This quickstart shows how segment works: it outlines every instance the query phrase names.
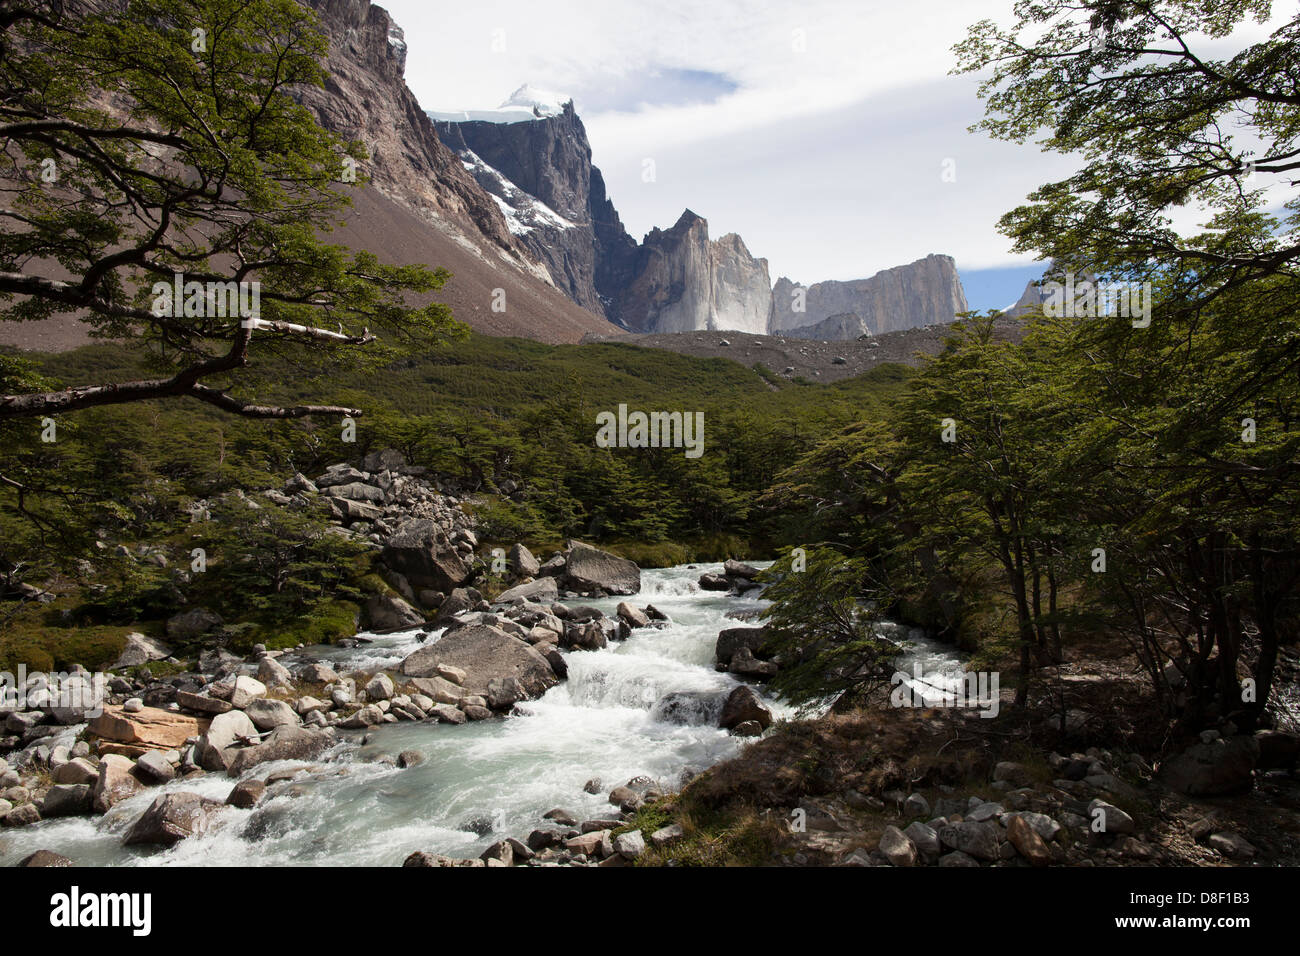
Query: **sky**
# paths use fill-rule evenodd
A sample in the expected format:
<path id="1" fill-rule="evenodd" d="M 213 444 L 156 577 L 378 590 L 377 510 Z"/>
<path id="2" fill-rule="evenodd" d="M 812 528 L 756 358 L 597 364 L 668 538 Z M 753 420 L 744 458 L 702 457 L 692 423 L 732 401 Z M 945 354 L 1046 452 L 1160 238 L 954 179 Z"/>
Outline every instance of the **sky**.
<path id="1" fill-rule="evenodd" d="M 1043 269 L 1031 256 L 1013 254 L 996 221 L 1040 184 L 1065 177 L 1073 169 L 1069 158 L 967 132 L 984 115 L 975 77 L 948 75 L 956 62 L 950 48 L 982 17 L 1010 24 L 1012 0 L 694 0 L 522 0 L 478 0 L 470 4 L 432 4 L 427 0 L 384 0 L 408 45 L 406 81 L 426 110 L 496 108 L 523 84 L 572 97 L 615 206 L 633 237 L 671 226 L 687 207 L 708 220 L 711 237 L 738 232 L 753 255 L 768 259 L 770 275 L 803 283 L 860 278 L 937 252 L 955 257 L 972 309 L 1006 308 Z"/>

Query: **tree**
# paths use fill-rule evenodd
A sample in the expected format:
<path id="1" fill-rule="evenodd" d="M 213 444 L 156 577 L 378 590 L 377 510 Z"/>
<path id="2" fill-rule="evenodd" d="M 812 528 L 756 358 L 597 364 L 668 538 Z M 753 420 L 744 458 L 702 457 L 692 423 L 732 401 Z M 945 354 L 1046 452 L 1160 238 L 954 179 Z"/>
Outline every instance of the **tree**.
<path id="1" fill-rule="evenodd" d="M 1018 251 L 1031 251 L 1061 263 L 1083 265 L 1099 274 L 1144 279 L 1160 274 L 1172 277 L 1170 298 L 1196 302 L 1257 279 L 1277 275 L 1300 278 L 1300 199 L 1291 194 L 1276 212 L 1267 210 L 1282 189 L 1300 182 L 1300 127 L 1295 122 L 1300 100 L 1300 18 L 1282 25 L 1267 39 L 1226 58 L 1212 58 L 1202 48 L 1208 40 L 1223 40 L 1247 18 L 1264 23 L 1273 5 L 1267 0 L 1020 0 L 1014 26 L 1006 30 L 985 19 L 956 48 L 959 72 L 987 72 L 979 93 L 987 102 L 987 116 L 973 128 L 1021 144 L 1045 131 L 1042 148 L 1083 158 L 1083 168 L 1067 179 L 1042 186 L 1000 221 Z M 1179 233 L 1172 216 L 1188 205 L 1203 207 L 1207 231 Z"/>
<path id="2" fill-rule="evenodd" d="M 842 694 L 854 699 L 889 676 L 902 647 L 880 637 L 875 629 L 884 595 L 873 588 L 869 563 L 844 555 L 829 547 L 810 547 L 801 556 L 792 551 L 761 574 L 760 580 L 767 585 L 763 596 L 773 602 L 762 612 L 767 632 L 763 650 L 781 661 L 781 669 L 771 687 L 793 703 L 810 706 Z"/>
<path id="3" fill-rule="evenodd" d="M 99 337 L 129 341 L 147 355 L 161 377 L 0 394 L 0 418 L 46 416 L 101 405 L 186 395 L 244 417 L 291 418 L 315 413 L 359 416 L 360 409 L 337 406 L 260 404 L 232 392 L 233 374 L 251 363 L 254 342 L 306 364 L 335 362 L 384 336 L 418 341 L 459 328 L 444 305 L 406 308 L 404 293 L 437 290 L 449 276 L 444 270 L 381 264 L 375 256 L 322 241 L 349 202 L 343 183 L 365 184 L 363 148 L 324 131 L 292 96 L 296 89 L 323 85 L 326 43 L 310 10 L 291 0 L 132 0 L 124 5 L 65 0 L 49 6 L 6 4 L 0 18 L 0 224 L 0 299 L 14 303 L 0 318 L 18 322 L 74 313 Z"/>
<path id="4" fill-rule="evenodd" d="M 1202 41 L 1225 39 L 1247 19 L 1265 22 L 1272 4 L 1255 0 L 1143 0 L 1136 2 L 1019 2 L 1015 26 L 1005 31 L 984 20 L 957 49 L 960 72 L 991 71 L 980 88 L 989 110 L 979 129 L 1021 144 L 1045 129 L 1044 148 L 1083 157 L 1082 168 L 1066 180 L 1044 185 L 1000 221 L 1017 248 L 1054 260 L 1056 272 L 1084 269 L 1105 282 L 1150 282 L 1156 308 L 1148 327 L 1107 320 L 1077 322 L 1063 330 L 1061 352 L 1079 356 L 1067 387 L 1083 420 L 1057 445 L 1094 480 L 1074 484 L 1078 500 L 1065 513 L 1106 543 L 1109 572 L 1086 579 L 1134 642 L 1162 700 L 1192 728 L 1231 716 L 1239 728 L 1261 720 L 1269 698 L 1278 643 L 1297 633 L 1294 585 L 1300 576 L 1295 510 L 1300 474 L 1295 398 L 1300 374 L 1300 199 L 1268 190 L 1300 182 L 1300 18 L 1225 59 L 1206 55 Z M 1165 672 L 1171 662 L 1188 688 L 1174 696 Z M 1179 226 L 1176 217 L 1194 212 L 1206 219 L 1199 231 Z M 1246 673 L 1255 681 L 1253 700 L 1240 685 Z"/>

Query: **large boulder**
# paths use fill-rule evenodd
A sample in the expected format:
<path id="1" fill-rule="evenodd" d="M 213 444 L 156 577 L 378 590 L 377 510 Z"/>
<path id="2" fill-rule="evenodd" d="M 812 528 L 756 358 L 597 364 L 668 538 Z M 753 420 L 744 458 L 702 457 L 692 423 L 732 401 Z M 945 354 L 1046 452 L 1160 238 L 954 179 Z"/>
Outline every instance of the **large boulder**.
<path id="1" fill-rule="evenodd" d="M 252 701 L 244 711 L 255 727 L 262 731 L 270 731 L 281 726 L 295 726 L 301 723 L 299 715 L 287 701 L 265 698 Z"/>
<path id="2" fill-rule="evenodd" d="M 640 570 L 634 562 L 576 541 L 570 541 L 564 572 L 564 580 L 566 587 L 579 592 L 597 591 L 611 595 L 629 595 L 638 593 L 641 587 Z"/>
<path id="3" fill-rule="evenodd" d="M 723 706 L 719 721 L 721 727 L 729 730 L 746 721 L 753 720 L 765 729 L 772 724 L 772 716 L 770 710 L 763 704 L 758 694 L 749 685 L 742 685 L 735 688 L 728 696 Z"/>
<path id="4" fill-rule="evenodd" d="M 1242 735 L 1194 744 L 1183 752 L 1161 763 L 1158 769 L 1158 779 L 1171 790 L 1191 796 L 1215 796 L 1248 791 L 1253 786 L 1253 772 L 1260 753 L 1260 743 L 1253 737 Z"/>
<path id="5" fill-rule="evenodd" d="M 237 709 L 214 717 L 206 733 L 200 738 L 196 747 L 196 759 L 203 769 L 214 772 L 226 770 L 240 745 L 259 738 L 259 732 L 246 713 Z"/>
<path id="6" fill-rule="evenodd" d="M 253 766 L 273 760 L 311 760 L 335 743 L 335 735 L 330 729 L 317 729 L 299 726 L 283 725 L 276 728 L 265 742 L 253 747 L 235 751 L 228 763 L 227 774 L 233 777 L 240 776 Z"/>
<path id="7" fill-rule="evenodd" d="M 192 792 L 174 792 L 159 796 L 132 826 L 125 839 L 125 845 L 152 844 L 170 846 L 187 837 L 205 832 L 209 824 L 211 815 L 223 805 Z"/>
<path id="8" fill-rule="evenodd" d="M 734 654 L 741 648 L 746 648 L 759 658 L 766 656 L 763 650 L 767 634 L 766 627 L 735 627 L 724 629 L 719 632 L 715 648 L 715 655 L 718 662 L 725 665 L 730 663 Z"/>
<path id="9" fill-rule="evenodd" d="M 724 575 L 730 579 L 740 578 L 751 582 L 761 573 L 751 565 L 735 560 L 730 559 L 724 562 Z"/>
<path id="10" fill-rule="evenodd" d="M 424 616 L 404 599 L 394 594 L 388 595 L 375 595 L 369 598 L 365 606 L 367 618 L 370 628 L 377 630 L 385 630 L 401 628 L 415 628 L 425 623 Z"/>
<path id="11" fill-rule="evenodd" d="M 41 818 L 48 819 L 86 814 L 92 811 L 92 787 L 88 784 L 59 784 L 50 788 L 41 807 Z"/>
<path id="12" fill-rule="evenodd" d="M 389 536 L 383 545 L 382 560 L 389 568 L 405 576 L 414 588 L 451 592 L 470 578 L 470 568 L 464 563 L 450 539 L 432 519 L 417 518 L 406 521 Z"/>
<path id="13" fill-rule="evenodd" d="M 507 556 L 507 562 L 509 570 L 518 577 L 537 577 L 540 571 L 540 564 L 534 555 L 521 543 L 517 543 L 510 550 Z"/>
<path id="14" fill-rule="evenodd" d="M 132 772 L 135 763 L 123 756 L 110 754 L 102 757 L 97 778 L 92 790 L 93 811 L 102 815 L 118 803 L 132 796 L 142 789 L 143 785 Z"/>
<path id="15" fill-rule="evenodd" d="M 495 603 L 501 604 L 518 603 L 529 601 L 545 604 L 552 603 L 559 599 L 558 588 L 555 577 L 544 577 L 511 588 L 498 595 Z"/>
<path id="16" fill-rule="evenodd" d="M 115 670 L 141 665 L 171 656 L 173 650 L 161 641 L 153 640 L 140 633 L 129 633 L 126 638 L 126 643 L 121 653 L 110 669 Z"/>
<path id="17" fill-rule="evenodd" d="M 121 706 L 105 705 L 103 713 L 90 722 L 89 732 L 103 740 L 120 744 L 142 753 L 146 750 L 167 750 L 180 749 L 188 738 L 199 735 L 199 723 L 194 717 L 147 706 L 133 713 L 125 712 Z"/>
<path id="18" fill-rule="evenodd" d="M 266 695 L 267 691 L 266 685 L 250 676 L 240 675 L 209 686 L 208 691 L 211 697 L 229 702 L 234 708 L 243 709 L 250 705 L 253 701 Z"/>
<path id="19" fill-rule="evenodd" d="M 375 486 L 359 482 L 345 483 L 331 487 L 331 496 L 346 499 L 350 501 L 358 501 L 377 505 L 383 503 L 385 496 L 383 490 Z"/>
<path id="20" fill-rule="evenodd" d="M 494 679 L 513 677 L 527 698 L 536 698 L 559 681 L 546 658 L 525 642 L 492 625 L 472 624 L 453 630 L 435 642 L 414 652 L 403 661 L 400 668 L 402 674 L 408 677 L 437 677 L 439 665 L 448 665 L 462 669 L 466 675 L 462 685 L 467 695 L 487 696 L 489 683 Z"/>

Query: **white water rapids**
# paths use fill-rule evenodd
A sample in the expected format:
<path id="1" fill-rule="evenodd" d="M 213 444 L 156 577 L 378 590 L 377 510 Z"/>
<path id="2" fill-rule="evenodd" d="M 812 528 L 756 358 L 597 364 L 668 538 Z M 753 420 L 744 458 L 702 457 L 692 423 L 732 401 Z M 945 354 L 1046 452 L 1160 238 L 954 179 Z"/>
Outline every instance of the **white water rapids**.
<path id="1" fill-rule="evenodd" d="M 58 819 L 0 833 L 0 865 L 11 865 L 38 849 L 54 850 L 81 865 L 396 865 L 416 849 L 457 857 L 474 857 L 494 841 L 545 826 L 542 813 L 563 806 L 581 820 L 614 815 L 607 792 L 642 774 L 675 789 L 685 773 L 697 772 L 735 753 L 745 742 L 716 727 L 716 717 L 687 704 L 666 715 L 662 700 L 667 694 L 699 692 L 710 698 L 737 685 L 735 679 L 712 668 L 718 631 L 750 623 L 727 617 L 727 612 L 760 610 L 766 602 L 699 590 L 694 582 L 707 567 L 680 567 L 642 571 L 642 591 L 629 601 L 653 604 L 672 619 L 668 628 L 634 630 L 629 638 L 601 650 L 567 652 L 568 678 L 537 700 L 519 705 L 513 717 L 454 726 L 431 722 L 386 724 L 370 731 L 370 744 L 358 746 L 360 734 L 346 733 L 327 761 L 263 763 L 248 775 L 261 778 L 281 769 L 303 769 L 292 785 L 273 788 L 254 810 L 223 809 L 209 831 L 164 850 L 121 846 L 128 827 L 164 789 L 192 791 L 223 802 L 236 781 L 220 773 L 148 789 L 113 808 L 106 816 Z M 336 669 L 391 670 L 420 645 L 414 632 L 379 637 L 355 649 L 315 648 L 285 661 L 291 665 L 308 657 L 329 661 Z M 403 771 L 374 759 L 406 750 L 420 751 L 425 762 Z M 927 641 L 915 650 L 928 670 L 953 656 Z M 620 598 L 587 602 L 612 615 Z M 583 783 L 596 776 L 603 782 L 596 795 L 584 793 Z M 768 700 L 776 719 L 792 715 L 790 708 Z"/>

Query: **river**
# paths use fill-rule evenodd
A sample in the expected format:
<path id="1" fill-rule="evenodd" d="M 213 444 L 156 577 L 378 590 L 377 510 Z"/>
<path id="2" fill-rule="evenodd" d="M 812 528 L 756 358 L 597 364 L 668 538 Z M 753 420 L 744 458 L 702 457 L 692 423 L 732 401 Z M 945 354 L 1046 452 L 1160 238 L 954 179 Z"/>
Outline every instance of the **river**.
<path id="1" fill-rule="evenodd" d="M 83 865 L 223 865 L 228 866 L 395 865 L 416 850 L 470 858 L 504 836 L 526 837 L 549 808 L 564 807 L 580 819 L 613 815 L 608 790 L 642 774 L 675 789 L 684 778 L 734 754 L 745 742 L 724 732 L 703 712 L 687 723 L 666 719 L 662 699 L 673 692 L 727 692 L 737 680 L 713 669 L 713 650 L 719 630 L 744 624 L 727 613 L 759 611 L 766 602 L 697 589 L 700 567 L 644 570 L 637 607 L 651 602 L 672 620 L 662 629 L 642 629 L 602 650 L 567 652 L 568 678 L 537 700 L 518 705 L 513 717 L 454 726 L 430 722 L 386 724 L 370 732 L 370 742 L 362 746 L 359 733 L 347 733 L 325 760 L 263 764 L 249 774 L 262 778 L 278 770 L 302 769 L 292 784 L 275 789 L 254 810 L 223 809 L 208 832 L 164 850 L 122 847 L 122 839 L 130 824 L 165 788 L 152 788 L 114 807 L 106 816 L 54 820 L 0 833 L 0 864 L 11 865 L 37 849 L 51 849 Z M 306 659 L 324 659 L 340 670 L 393 668 L 420 644 L 416 632 L 382 636 L 356 648 L 313 647 L 283 660 L 291 666 Z M 166 789 L 193 791 L 223 802 L 235 781 L 218 774 L 169 784 Z M 376 758 L 416 750 L 425 760 L 415 767 L 400 770 Z M 928 645 L 920 651 L 928 668 L 950 655 Z M 612 615 L 619 598 L 587 602 Z M 776 719 L 793 715 L 788 706 L 768 700 Z M 583 784 L 593 777 L 603 782 L 597 794 L 584 793 Z"/>

